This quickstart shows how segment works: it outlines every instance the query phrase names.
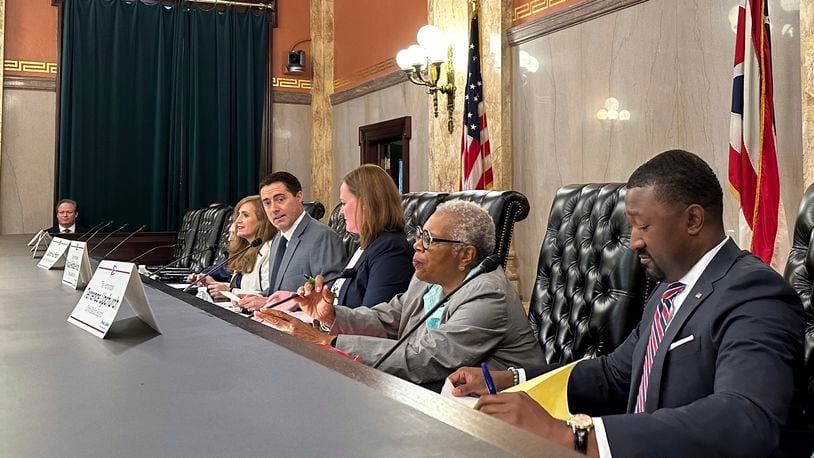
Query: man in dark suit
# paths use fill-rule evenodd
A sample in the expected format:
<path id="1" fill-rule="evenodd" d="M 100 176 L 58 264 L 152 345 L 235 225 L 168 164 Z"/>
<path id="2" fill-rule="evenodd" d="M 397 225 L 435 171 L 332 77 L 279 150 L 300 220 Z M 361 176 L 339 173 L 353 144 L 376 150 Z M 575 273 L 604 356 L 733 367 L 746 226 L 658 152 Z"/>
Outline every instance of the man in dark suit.
<path id="1" fill-rule="evenodd" d="M 767 456 L 777 449 L 796 388 L 801 389 L 803 328 L 802 306 L 798 296 L 780 276 L 751 254 L 741 250 L 725 236 L 722 220 L 722 191 L 713 171 L 698 157 L 685 151 L 675 150 L 660 154 L 637 169 L 629 179 L 625 199 L 627 218 L 631 225 L 630 247 L 636 250 L 650 278 L 662 281 L 648 300 L 641 323 L 612 354 L 577 363 L 568 381 L 568 409 L 576 414 L 566 424 L 553 418 L 525 393 L 483 396 L 475 408 L 593 456 Z M 456 395 L 485 392 L 475 370 L 461 369 L 450 377 L 457 388 Z M 512 385 L 510 372 L 508 384 L 504 374 L 497 374 L 500 386 Z"/>
<path id="2" fill-rule="evenodd" d="M 309 216 L 304 210 L 302 202 L 303 194 L 300 182 L 294 175 L 283 171 L 273 173 L 262 180 L 260 184 L 260 196 L 269 221 L 278 231 L 272 242 L 270 259 L 270 288 L 264 292 L 264 296 L 250 296 L 242 298 L 240 306 L 249 310 L 255 310 L 281 296 L 272 294 L 279 291 L 287 297 L 306 281 L 303 275 L 312 276 L 319 275 L 332 276 L 340 272 L 345 264 L 345 250 L 337 234 L 327 226 Z"/>
<path id="3" fill-rule="evenodd" d="M 64 234 L 75 233 L 84 233 L 85 229 L 75 223 L 79 215 L 78 210 L 78 204 L 74 200 L 68 199 L 61 199 L 56 206 L 56 216 L 58 224 L 48 229 L 48 233 L 53 234 L 66 233 Z"/>

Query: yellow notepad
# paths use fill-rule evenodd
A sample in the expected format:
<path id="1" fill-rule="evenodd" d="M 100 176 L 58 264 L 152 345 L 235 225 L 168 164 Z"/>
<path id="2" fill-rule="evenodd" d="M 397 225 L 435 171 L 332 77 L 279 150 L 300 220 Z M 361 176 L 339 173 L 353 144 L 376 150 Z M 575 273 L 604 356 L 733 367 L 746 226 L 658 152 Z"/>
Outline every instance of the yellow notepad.
<path id="1" fill-rule="evenodd" d="M 520 384 L 509 388 L 502 392 L 525 392 L 543 407 L 551 415 L 555 418 L 562 420 L 567 420 L 570 416 L 568 405 L 567 388 L 568 380 L 573 369 L 581 360 L 566 365 Z"/>

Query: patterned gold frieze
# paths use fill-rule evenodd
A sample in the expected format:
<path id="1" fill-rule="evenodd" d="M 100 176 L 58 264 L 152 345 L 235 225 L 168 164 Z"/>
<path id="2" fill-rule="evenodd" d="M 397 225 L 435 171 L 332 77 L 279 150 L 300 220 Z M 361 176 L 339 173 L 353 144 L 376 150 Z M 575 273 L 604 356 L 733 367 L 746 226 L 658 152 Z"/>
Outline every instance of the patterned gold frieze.
<path id="1" fill-rule="evenodd" d="M 22 60 L 4 60 L 4 71 L 12 71 L 32 73 L 41 73 L 56 74 L 58 64 L 49 62 L 28 61 Z"/>
<path id="2" fill-rule="evenodd" d="M 563 3 L 567 0 L 534 0 L 518 6 L 514 8 L 514 14 L 513 21 L 517 21 Z"/>
<path id="3" fill-rule="evenodd" d="M 280 88 L 305 89 L 310 90 L 312 87 L 312 81 L 303 79 L 288 78 L 272 77 L 272 87 Z"/>

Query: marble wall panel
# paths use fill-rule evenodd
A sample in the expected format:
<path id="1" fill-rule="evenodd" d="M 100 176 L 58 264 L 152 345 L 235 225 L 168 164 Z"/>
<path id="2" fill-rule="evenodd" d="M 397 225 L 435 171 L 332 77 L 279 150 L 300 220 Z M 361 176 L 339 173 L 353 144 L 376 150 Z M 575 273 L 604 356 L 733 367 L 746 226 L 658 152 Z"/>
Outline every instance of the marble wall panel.
<path id="1" fill-rule="evenodd" d="M 273 108 L 273 155 L 272 162 L 273 170 L 285 170 L 297 176 L 303 187 L 305 200 L 312 200 L 311 187 L 311 140 L 312 136 L 311 105 L 274 103 Z"/>
<path id="2" fill-rule="evenodd" d="M 428 105 L 430 101 L 424 89 L 408 82 L 404 82 L 333 106 L 334 127 L 333 132 L 333 159 L 334 163 L 332 199 L 334 204 L 338 202 L 338 188 L 343 176 L 360 165 L 359 127 L 370 124 L 406 116 L 411 116 L 412 137 L 410 141 L 410 176 L 409 191 L 429 190 L 428 165 Z"/>
<path id="3" fill-rule="evenodd" d="M 637 166 L 654 155 L 669 148 L 684 148 L 701 155 L 714 167 L 724 189 L 726 229 L 737 227 L 737 206 L 727 190 L 727 163 L 734 35 L 729 15 L 737 0 L 653 0 L 526 42 L 514 48 L 513 104 L 514 188 L 527 195 L 533 207 L 529 218 L 517 226 L 516 239 L 522 295 L 527 298 L 534 279 L 538 253 L 552 201 L 557 189 L 569 183 L 624 181 Z M 787 208 L 787 221 L 791 224 L 802 194 L 800 79 L 799 14 L 793 2 L 776 0 L 769 2 L 772 13 L 776 116 L 783 197 Z M 600 121 L 596 115 L 610 96 L 631 113 L 628 121 Z M 539 70 L 533 74 L 519 66 L 519 52 L 527 53 L 539 61 Z"/>
<path id="4" fill-rule="evenodd" d="M 6 88 L 3 95 L 2 162 L 0 166 L 0 234 L 34 233 L 38 230 L 52 225 L 53 211 L 55 127 L 55 93 L 46 91 L 33 91 Z"/>

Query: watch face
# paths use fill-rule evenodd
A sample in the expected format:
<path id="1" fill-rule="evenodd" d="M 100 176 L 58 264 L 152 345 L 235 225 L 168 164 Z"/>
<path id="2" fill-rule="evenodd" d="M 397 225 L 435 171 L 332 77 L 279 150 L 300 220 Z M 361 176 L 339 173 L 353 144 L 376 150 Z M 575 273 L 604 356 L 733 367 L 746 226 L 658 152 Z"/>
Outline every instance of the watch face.
<path id="1" fill-rule="evenodd" d="M 585 414 L 576 414 L 571 416 L 567 423 L 571 426 L 577 429 L 590 429 L 593 425 L 592 418 Z"/>

